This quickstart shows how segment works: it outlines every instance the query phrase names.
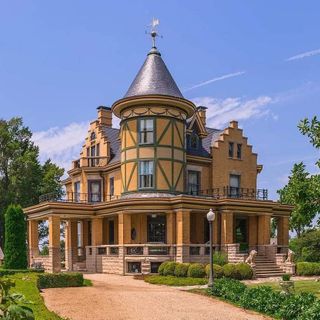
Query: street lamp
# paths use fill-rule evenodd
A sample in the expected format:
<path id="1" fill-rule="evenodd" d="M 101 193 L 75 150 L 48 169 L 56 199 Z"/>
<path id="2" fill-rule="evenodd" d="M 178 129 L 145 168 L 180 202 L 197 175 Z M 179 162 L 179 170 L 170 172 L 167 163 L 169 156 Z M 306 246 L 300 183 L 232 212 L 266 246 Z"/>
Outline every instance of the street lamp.
<path id="1" fill-rule="evenodd" d="M 211 288 L 213 288 L 213 237 L 212 226 L 213 222 L 215 219 L 215 213 L 214 213 L 211 208 L 207 214 L 207 219 L 209 223 L 209 227 L 210 243 L 210 270 L 208 287 Z"/>

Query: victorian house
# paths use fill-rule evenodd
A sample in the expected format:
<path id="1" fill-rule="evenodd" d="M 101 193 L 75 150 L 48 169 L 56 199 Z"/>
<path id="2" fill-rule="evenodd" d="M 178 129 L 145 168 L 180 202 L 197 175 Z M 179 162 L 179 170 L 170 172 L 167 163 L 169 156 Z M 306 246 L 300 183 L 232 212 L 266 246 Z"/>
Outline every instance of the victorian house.
<path id="1" fill-rule="evenodd" d="M 268 199 L 268 192 L 257 188 L 257 177 L 263 167 L 257 161 L 257 155 L 239 127 L 237 121 L 231 121 L 227 127 L 218 129 L 207 127 L 206 106 L 198 106 L 184 98 L 166 66 L 157 48 L 153 46 L 140 70 L 122 99 L 115 101 L 112 107 L 101 106 L 97 108 L 97 119 L 91 123 L 78 160 L 72 161 L 72 167 L 64 183 L 66 191 L 62 198 L 52 194 L 42 196 L 38 205 L 23 209 L 28 219 L 29 264 L 41 263 L 47 271 L 56 272 L 61 270 L 62 266 L 67 270 L 82 270 L 122 274 L 156 272 L 160 263 L 167 260 L 208 263 L 209 259 L 209 229 L 206 215 L 211 207 L 217 215 L 213 227 L 214 250 L 227 252 L 230 262 L 244 261 L 253 248 L 258 252 L 256 273 L 280 274 L 286 270 L 284 264 L 288 247 L 288 221 L 291 208 Z M 49 255 L 39 256 L 38 233 L 38 223 L 43 220 L 49 220 Z M 270 244 L 270 226 L 272 217 L 277 220 L 277 242 Z M 60 226 L 65 227 L 65 252 L 60 247 Z M 120 128 L 113 127 L 114 116 L 121 119 Z M 267 271 L 264 264 L 270 266 Z"/>

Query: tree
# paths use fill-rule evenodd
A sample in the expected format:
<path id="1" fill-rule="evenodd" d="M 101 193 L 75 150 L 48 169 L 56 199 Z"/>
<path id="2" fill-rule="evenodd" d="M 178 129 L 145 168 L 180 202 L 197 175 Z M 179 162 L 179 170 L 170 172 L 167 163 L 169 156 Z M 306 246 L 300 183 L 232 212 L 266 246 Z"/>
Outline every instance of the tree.
<path id="1" fill-rule="evenodd" d="M 290 218 L 290 229 L 296 231 L 298 237 L 300 237 L 307 227 L 310 227 L 319 209 L 319 201 L 316 187 L 319 182 L 319 176 L 310 176 L 306 169 L 305 165 L 301 162 L 293 165 L 294 166 L 289 177 L 289 182 L 284 188 L 277 191 L 280 196 L 280 202 L 286 204 L 293 205 L 294 208 Z"/>
<path id="2" fill-rule="evenodd" d="M 7 121 L 0 119 L 0 247 L 3 247 L 4 239 L 4 213 L 7 207 L 11 204 L 18 204 L 24 207 L 30 206 L 38 203 L 39 196 L 44 193 L 56 192 L 58 195 L 62 192 L 60 180 L 65 171 L 48 160 L 42 166 L 39 161 L 39 150 L 32 140 L 32 133 L 28 127 L 24 126 L 21 118 L 13 118 Z"/>
<path id="3" fill-rule="evenodd" d="M 5 237 L 4 258 L 5 256 L 4 263 L 5 268 L 10 269 L 23 269 L 27 268 L 27 258 L 26 235 L 26 219 L 22 209 L 20 206 L 10 205 L 6 211 L 5 216 Z"/>

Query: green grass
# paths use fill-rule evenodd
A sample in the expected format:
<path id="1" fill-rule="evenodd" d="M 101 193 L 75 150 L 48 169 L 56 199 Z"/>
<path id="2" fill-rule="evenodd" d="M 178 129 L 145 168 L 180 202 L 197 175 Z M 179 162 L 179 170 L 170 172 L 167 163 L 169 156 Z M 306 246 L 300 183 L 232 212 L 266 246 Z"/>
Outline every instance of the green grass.
<path id="1" fill-rule="evenodd" d="M 60 320 L 64 319 L 60 317 L 53 312 L 51 312 L 47 309 L 36 285 L 37 277 L 37 273 L 16 273 L 18 274 L 11 275 L 7 277 L 15 281 L 15 287 L 11 289 L 14 292 L 20 293 L 24 295 L 26 299 L 33 303 L 26 305 L 33 310 L 36 320 Z"/>
<path id="2" fill-rule="evenodd" d="M 91 280 L 87 279 L 84 279 L 83 286 L 88 287 L 93 285 Z"/>
<path id="3" fill-rule="evenodd" d="M 208 283 L 208 280 L 204 278 L 200 278 L 178 277 L 170 276 L 150 275 L 152 276 L 147 276 L 143 279 L 147 282 L 153 284 L 165 285 L 170 286 L 187 286 L 200 285 L 204 285 Z"/>
<path id="4" fill-rule="evenodd" d="M 295 291 L 295 292 L 299 293 L 300 292 L 307 292 L 314 293 L 320 300 L 320 282 L 316 282 L 315 280 L 296 280 L 298 281 L 294 281 Z M 280 286 L 278 282 L 263 282 L 263 283 L 247 285 L 249 286 L 256 287 L 260 285 L 266 285 L 272 287 L 274 290 L 281 291 L 281 290 Z"/>

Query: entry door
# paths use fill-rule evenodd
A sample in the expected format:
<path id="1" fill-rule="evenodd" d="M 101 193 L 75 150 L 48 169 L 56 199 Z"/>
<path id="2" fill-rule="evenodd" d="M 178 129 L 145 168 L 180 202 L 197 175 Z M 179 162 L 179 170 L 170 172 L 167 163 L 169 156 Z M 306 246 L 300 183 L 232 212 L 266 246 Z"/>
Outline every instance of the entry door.
<path id="1" fill-rule="evenodd" d="M 166 241 L 166 216 L 164 215 L 151 215 L 147 217 L 147 240 L 148 242 L 161 243 L 165 243 Z"/>
<path id="2" fill-rule="evenodd" d="M 246 252 L 248 249 L 248 218 L 246 217 L 236 217 L 235 226 L 235 241 L 240 244 L 240 251 L 242 252 Z"/>

